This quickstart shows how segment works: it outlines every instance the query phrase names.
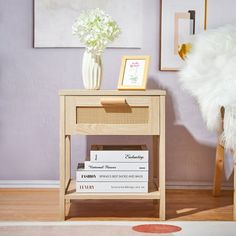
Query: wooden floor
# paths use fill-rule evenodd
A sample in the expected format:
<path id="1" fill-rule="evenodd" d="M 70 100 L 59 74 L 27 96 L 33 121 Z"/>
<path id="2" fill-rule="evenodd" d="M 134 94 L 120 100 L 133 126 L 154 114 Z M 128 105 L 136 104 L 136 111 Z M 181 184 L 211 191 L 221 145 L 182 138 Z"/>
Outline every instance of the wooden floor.
<path id="1" fill-rule="evenodd" d="M 221 197 L 214 198 L 209 190 L 167 190 L 167 220 L 183 221 L 194 220 L 220 220 L 227 221 L 232 220 L 232 213 L 233 191 L 223 191 Z M 59 220 L 59 191 L 56 189 L 0 189 L 0 221 L 55 221 Z M 72 201 L 71 205 L 68 209 L 68 220 L 151 220 L 149 221 L 157 220 L 158 204 L 154 206 L 152 200 L 99 200 L 82 200 L 78 201 Z"/>

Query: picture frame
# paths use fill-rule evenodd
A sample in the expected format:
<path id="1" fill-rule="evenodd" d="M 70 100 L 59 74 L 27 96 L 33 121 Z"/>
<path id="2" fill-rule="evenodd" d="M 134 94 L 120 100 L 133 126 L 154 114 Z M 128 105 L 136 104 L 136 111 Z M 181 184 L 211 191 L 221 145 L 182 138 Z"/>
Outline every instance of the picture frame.
<path id="1" fill-rule="evenodd" d="M 191 43 L 195 35 L 205 30 L 207 26 L 207 8 L 208 0 L 180 0 L 161 0 L 161 7 L 160 20 L 161 24 L 160 31 L 160 58 L 159 69 L 162 71 L 177 71 L 184 65 L 184 61 L 181 58 L 178 53 L 178 49 L 181 44 L 186 44 Z"/>
<path id="2" fill-rule="evenodd" d="M 143 27 L 141 27 L 143 20 L 143 15 L 142 11 L 143 7 L 143 0 L 131 0 L 127 1 L 111 0 L 57 0 L 33 0 L 34 6 L 34 40 L 33 44 L 34 48 L 84 48 L 84 44 L 79 39 L 79 38 L 72 34 L 72 25 L 77 17 L 84 11 L 98 8 L 103 10 L 114 19 L 122 30 L 122 33 L 115 41 L 108 45 L 108 48 L 142 48 L 143 42 Z"/>
<path id="3" fill-rule="evenodd" d="M 119 77 L 118 86 L 118 90 L 145 90 L 146 88 L 147 81 L 148 71 L 150 60 L 150 56 L 144 55 L 142 56 L 123 56 L 122 59 L 121 67 Z"/>

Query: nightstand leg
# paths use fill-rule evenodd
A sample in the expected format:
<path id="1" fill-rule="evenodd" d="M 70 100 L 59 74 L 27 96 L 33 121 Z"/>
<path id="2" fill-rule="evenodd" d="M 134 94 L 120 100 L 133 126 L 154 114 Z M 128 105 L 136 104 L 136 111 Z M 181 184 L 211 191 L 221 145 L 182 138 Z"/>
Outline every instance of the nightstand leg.
<path id="1" fill-rule="evenodd" d="M 66 209 L 65 211 L 66 206 L 65 199 L 64 201 L 64 196 L 62 196 L 61 192 L 60 195 L 60 220 L 63 221 L 65 220 L 65 215 Z"/>
<path id="2" fill-rule="evenodd" d="M 153 164 L 152 162 L 153 166 L 153 175 L 154 181 L 156 178 L 156 180 L 158 179 L 159 171 L 159 152 L 158 154 L 159 146 L 159 136 L 155 135 L 153 137 L 153 159 L 152 157 Z"/>
<path id="3" fill-rule="evenodd" d="M 165 205 L 165 98 L 164 96 L 160 96 L 160 129 L 159 148 L 159 181 L 160 201 L 160 206 L 159 210 L 160 220 L 165 220 L 166 217 L 165 216 L 166 212 L 165 211 L 166 206 Z"/>
<path id="4" fill-rule="evenodd" d="M 65 220 L 65 210 L 66 206 L 65 195 L 65 150 L 65 136 L 63 136 L 62 138 L 61 136 L 60 151 L 60 220 Z"/>
<path id="5" fill-rule="evenodd" d="M 69 135 L 66 136 L 65 145 L 66 149 L 65 154 L 66 155 L 65 158 L 66 165 L 65 170 L 65 177 L 66 181 L 65 184 L 65 188 L 69 187 L 68 186 L 69 181 L 70 183 L 71 177 L 71 136 Z M 70 203 L 70 199 L 66 199 L 66 205 L 68 206 Z"/>
<path id="6" fill-rule="evenodd" d="M 152 149 L 153 153 L 152 158 L 153 156 L 152 160 L 152 164 L 153 168 L 152 167 L 153 175 L 153 181 L 157 188 L 158 190 L 159 186 L 157 185 L 159 185 L 157 181 L 158 181 L 159 171 L 159 152 L 158 154 L 159 147 L 159 136 L 155 135 L 152 138 L 153 143 L 152 144 L 153 148 Z M 154 205 L 158 204 L 160 202 L 156 199 L 154 199 L 153 202 Z"/>
<path id="7" fill-rule="evenodd" d="M 65 190 L 66 170 L 66 144 L 65 125 L 65 100 L 64 96 L 61 96 L 60 99 L 60 200 L 59 198 L 60 204 L 59 208 L 60 212 L 60 220 L 65 220 L 65 209 L 66 205 L 65 198 Z"/>

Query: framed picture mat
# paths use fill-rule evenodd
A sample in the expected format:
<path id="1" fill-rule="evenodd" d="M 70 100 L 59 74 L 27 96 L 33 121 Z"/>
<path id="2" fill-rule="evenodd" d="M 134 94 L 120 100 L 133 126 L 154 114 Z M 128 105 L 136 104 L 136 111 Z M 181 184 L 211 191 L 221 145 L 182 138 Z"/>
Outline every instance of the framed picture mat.
<path id="1" fill-rule="evenodd" d="M 162 40 L 163 33 L 163 19 L 162 15 L 163 11 L 163 2 L 169 0 L 160 0 L 160 35 L 160 45 L 159 62 L 159 70 L 162 71 L 172 71 L 174 72 L 179 71 L 179 68 L 174 68 L 166 66 L 163 66 L 162 59 L 163 52 L 162 51 L 162 47 L 163 39 Z M 208 0 L 204 0 L 204 25 L 203 27 L 205 31 L 207 27 L 207 20 L 208 4 Z M 177 1 L 179 0 L 174 0 Z M 181 2 L 180 0 L 179 2 Z"/>
<path id="2" fill-rule="evenodd" d="M 144 55 L 146 56 L 123 56 L 122 59 L 121 67 L 120 72 L 118 84 L 118 89 L 121 90 L 145 90 L 146 88 L 147 81 L 148 71 L 150 60 L 150 56 Z M 136 73 L 136 80 L 137 84 L 135 86 L 135 82 L 134 80 L 130 81 L 131 80 L 128 76 L 128 72 L 132 73 Z M 130 71 L 132 66 L 130 63 L 133 61 L 137 66 L 136 71 L 132 72 L 128 71 L 130 68 Z M 141 62 L 138 64 L 136 63 Z M 129 68 L 126 67 L 130 66 L 129 67 Z"/>

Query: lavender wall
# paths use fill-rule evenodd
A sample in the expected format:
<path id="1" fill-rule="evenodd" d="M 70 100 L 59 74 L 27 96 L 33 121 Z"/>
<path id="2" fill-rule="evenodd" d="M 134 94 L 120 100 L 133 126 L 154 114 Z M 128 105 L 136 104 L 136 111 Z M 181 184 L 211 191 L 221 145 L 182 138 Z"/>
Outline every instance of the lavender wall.
<path id="1" fill-rule="evenodd" d="M 5 180 L 57 180 L 59 176 L 58 169 L 59 124 L 58 120 L 59 112 L 59 106 L 58 89 L 79 89 L 83 88 L 81 77 L 81 60 L 84 49 L 33 49 L 33 0 L 28 0 L 0 0 L 0 130 L 0 179 Z M 122 55 L 149 54 L 152 58 L 149 76 L 149 88 L 163 88 L 168 91 L 167 102 L 167 178 L 168 182 L 195 184 L 201 182 L 211 182 L 213 175 L 215 135 L 207 131 L 200 115 L 198 107 L 194 100 L 180 89 L 176 73 L 158 71 L 159 55 L 159 17 L 160 5 L 158 0 L 144 1 L 143 47 L 141 50 L 133 49 L 107 49 L 104 55 L 104 66 L 105 74 L 102 89 L 116 89 Z M 223 1 L 219 0 L 209 0 L 208 24 L 209 28 L 236 21 L 234 11 L 236 4 L 234 0 Z M 86 147 L 93 142 L 115 142 L 122 143 L 124 139 L 120 137 L 94 137 L 80 137 L 73 140 L 73 167 L 80 156 L 81 161 L 86 155 Z M 133 142 L 141 143 L 146 142 L 151 147 L 150 138 L 133 137 Z M 125 142 L 130 142 L 130 137 L 125 137 Z"/>

